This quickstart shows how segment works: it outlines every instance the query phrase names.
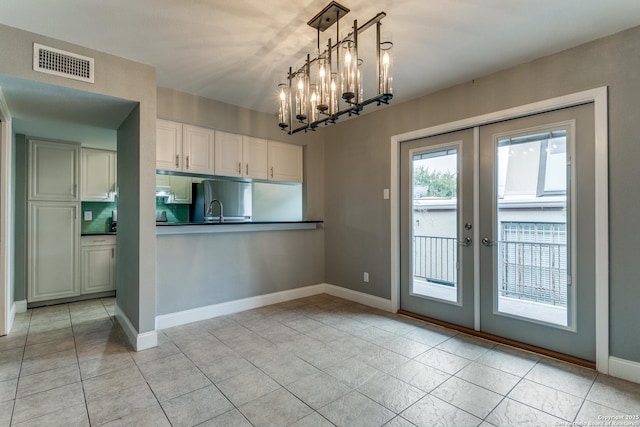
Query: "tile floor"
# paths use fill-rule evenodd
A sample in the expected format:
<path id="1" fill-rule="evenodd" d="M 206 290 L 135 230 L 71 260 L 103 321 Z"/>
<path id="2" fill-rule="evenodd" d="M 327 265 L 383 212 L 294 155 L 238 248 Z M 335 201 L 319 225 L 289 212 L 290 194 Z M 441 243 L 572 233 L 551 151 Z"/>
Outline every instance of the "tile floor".
<path id="1" fill-rule="evenodd" d="M 517 426 L 604 425 L 603 417 L 628 415 L 624 425 L 640 425 L 640 386 L 585 369 L 325 295 L 319 295 L 160 331 L 158 348 L 135 353 L 127 346 L 123 332 L 113 320 L 114 299 L 94 300 L 35 309 L 18 315 L 11 335 L 0 338 L 0 425 L 108 426 L 349 426 Z"/>

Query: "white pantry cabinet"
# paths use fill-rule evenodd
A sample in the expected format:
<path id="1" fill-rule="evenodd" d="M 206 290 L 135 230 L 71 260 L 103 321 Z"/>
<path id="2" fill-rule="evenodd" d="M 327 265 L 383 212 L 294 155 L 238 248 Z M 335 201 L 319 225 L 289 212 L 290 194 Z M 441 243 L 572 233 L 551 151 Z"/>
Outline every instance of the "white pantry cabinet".
<path id="1" fill-rule="evenodd" d="M 221 176 L 239 177 L 261 179 L 267 179 L 267 141 L 263 139 L 224 132 L 220 131 L 216 131 L 216 137 L 215 174 Z"/>
<path id="2" fill-rule="evenodd" d="M 81 201 L 112 202 L 115 200 L 116 187 L 116 152 L 105 150 L 86 148 L 81 148 Z"/>
<path id="3" fill-rule="evenodd" d="M 81 294 L 87 294 L 115 290 L 116 235 L 96 235 L 94 236 L 81 236 Z"/>
<path id="4" fill-rule="evenodd" d="M 27 298 L 29 302 L 48 300 L 76 296 L 80 293 L 78 260 L 79 260 L 78 242 L 80 234 L 80 228 L 78 211 L 80 205 L 76 202 L 38 201 L 31 201 L 27 204 L 29 209 L 28 238 L 28 293 Z"/>
<path id="5" fill-rule="evenodd" d="M 290 182 L 303 182 L 303 147 L 298 145 L 269 141 L 268 146 L 268 171 L 270 180 Z"/>
<path id="6" fill-rule="evenodd" d="M 28 200 L 71 201 L 80 201 L 78 183 L 80 161 L 80 148 L 79 144 L 37 140 L 29 140 L 29 175 Z"/>
<path id="7" fill-rule="evenodd" d="M 188 125 L 161 119 L 157 119 L 156 130 L 156 170 L 186 172 L 204 174 L 214 174 L 214 156 L 215 152 L 214 131 L 210 129 Z"/>

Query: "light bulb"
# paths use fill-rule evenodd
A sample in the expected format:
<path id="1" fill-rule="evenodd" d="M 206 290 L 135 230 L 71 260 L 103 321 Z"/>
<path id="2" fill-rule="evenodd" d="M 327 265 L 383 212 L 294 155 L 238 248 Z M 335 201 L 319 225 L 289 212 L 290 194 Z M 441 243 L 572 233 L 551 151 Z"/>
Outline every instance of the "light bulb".
<path id="1" fill-rule="evenodd" d="M 383 56 L 383 65 L 387 65 L 391 62 L 390 61 L 389 57 L 388 52 L 385 52 Z"/>
<path id="2" fill-rule="evenodd" d="M 345 63 L 349 64 L 350 63 L 352 58 L 351 59 L 351 55 L 349 51 L 347 49 L 345 56 Z"/>
<path id="3" fill-rule="evenodd" d="M 283 101 L 284 101 L 286 97 L 283 89 L 281 89 L 280 96 L 280 100 Z"/>

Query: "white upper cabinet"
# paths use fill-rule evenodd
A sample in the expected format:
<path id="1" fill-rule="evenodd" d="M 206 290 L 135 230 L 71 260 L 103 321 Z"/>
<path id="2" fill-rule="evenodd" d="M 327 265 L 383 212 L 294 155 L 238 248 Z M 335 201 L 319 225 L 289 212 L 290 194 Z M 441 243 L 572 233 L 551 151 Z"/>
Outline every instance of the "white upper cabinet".
<path id="1" fill-rule="evenodd" d="M 268 179 L 268 171 L 267 152 L 268 142 L 265 140 L 253 137 L 243 136 L 242 148 L 243 170 L 243 176 L 248 178 L 263 179 Z"/>
<path id="2" fill-rule="evenodd" d="M 268 179 L 267 166 L 267 141 L 263 139 L 224 132 L 220 131 L 216 131 L 216 161 L 215 174 L 222 176 L 240 177 L 260 179 Z"/>
<path id="3" fill-rule="evenodd" d="M 214 130 L 190 125 L 183 125 L 183 145 L 182 149 L 184 157 L 184 161 L 182 169 L 185 172 L 212 175 L 214 174 Z"/>
<path id="4" fill-rule="evenodd" d="M 113 202 L 115 200 L 116 184 L 116 152 L 104 150 L 86 148 L 82 148 L 81 153 L 81 201 Z"/>
<path id="5" fill-rule="evenodd" d="M 161 119 L 157 119 L 156 130 L 156 170 L 178 171 L 182 171 L 183 158 L 182 129 L 182 124 Z"/>
<path id="6" fill-rule="evenodd" d="M 29 200 L 72 201 L 80 201 L 78 183 L 80 161 L 80 146 L 76 144 L 49 141 L 29 140 Z"/>
<path id="7" fill-rule="evenodd" d="M 166 175 L 162 174 L 156 174 L 156 190 L 167 191 L 168 193 L 165 204 L 191 204 L 192 200 L 192 178 L 187 176 Z"/>
<path id="8" fill-rule="evenodd" d="M 219 131 L 215 131 L 215 174 L 223 176 L 239 177 L 243 176 L 242 167 L 242 160 L 243 152 L 241 135 Z"/>
<path id="9" fill-rule="evenodd" d="M 303 182 L 303 150 L 302 146 L 277 142 L 269 141 L 268 146 L 268 172 L 270 180 L 293 182 Z"/>
<path id="10" fill-rule="evenodd" d="M 268 141 L 264 139 L 188 125 L 157 118 L 156 150 L 157 154 L 156 170 L 184 172 L 196 174 L 290 182 L 303 182 L 303 149 L 299 145 Z"/>

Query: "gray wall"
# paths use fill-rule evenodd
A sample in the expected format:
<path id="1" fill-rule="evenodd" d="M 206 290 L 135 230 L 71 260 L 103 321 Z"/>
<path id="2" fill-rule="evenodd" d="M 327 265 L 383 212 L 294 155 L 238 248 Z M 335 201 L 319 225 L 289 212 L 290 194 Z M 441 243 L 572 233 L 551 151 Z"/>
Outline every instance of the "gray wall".
<path id="1" fill-rule="evenodd" d="M 138 257 L 122 258 L 117 266 L 118 271 L 138 270 L 138 275 L 127 283 L 119 283 L 119 286 L 127 286 L 130 294 L 137 294 L 144 303 L 155 300 L 155 225 L 151 216 L 155 209 L 155 140 L 156 86 L 155 71 L 153 67 L 47 37 L 5 26 L 0 24 L 0 39 L 2 43 L 2 54 L 0 58 L 0 74 L 133 101 L 139 103 L 139 124 L 137 136 L 127 132 L 127 149 L 119 140 L 118 150 L 137 152 L 138 163 L 125 163 L 128 167 L 127 174 L 138 178 L 134 188 L 124 181 L 119 181 L 121 197 L 129 198 L 138 197 L 136 208 L 132 202 L 119 210 L 122 217 L 138 217 L 143 218 L 134 224 L 127 235 L 118 236 L 118 246 L 132 246 L 138 253 Z M 91 84 L 33 71 L 32 66 L 33 42 L 95 58 L 95 83 Z M 137 312 L 131 303 L 118 294 L 118 304 L 125 309 L 125 313 L 141 333 L 155 329 L 155 304 L 145 304 L 146 308 Z M 119 170 L 123 167 L 119 160 Z"/>
<path id="2" fill-rule="evenodd" d="M 15 193 L 14 203 L 15 215 L 14 228 L 15 232 L 14 249 L 14 301 L 21 301 L 26 299 L 27 274 L 27 247 L 28 243 L 27 238 L 27 178 L 28 170 L 27 163 L 28 149 L 26 139 L 24 135 L 15 135 L 14 146 L 15 163 L 13 168 L 15 176 Z"/>
<path id="3" fill-rule="evenodd" d="M 322 229 L 231 233 L 192 234 L 184 235 L 161 235 L 157 237 L 158 256 L 157 269 L 157 311 L 159 315 L 255 296 L 322 283 L 324 275 L 323 253 L 324 249 Z"/>
<path id="4" fill-rule="evenodd" d="M 640 265 L 636 260 L 637 242 L 629 237 L 630 229 L 640 209 L 640 188 L 629 184 L 637 181 L 637 164 L 640 159 L 640 123 L 637 119 L 640 84 L 640 26 L 636 28 L 426 96 L 329 127 L 325 132 L 325 279 L 329 283 L 390 299 L 390 209 L 388 201 L 382 199 L 382 189 L 390 187 L 390 137 L 394 135 L 593 88 L 609 86 L 609 104 L 610 278 L 610 353 L 614 356 L 640 363 L 640 330 L 634 326 L 638 323 L 638 313 Z M 370 272 L 371 282 L 365 286 L 362 282 L 362 271 Z"/>
<path id="5" fill-rule="evenodd" d="M 171 236 L 157 236 L 157 300 L 158 314 L 163 314 L 320 283 L 324 283 L 324 231 L 322 227 L 312 231 L 283 231 Z M 256 137 L 303 145 L 304 181 L 302 190 L 303 220 L 322 220 L 324 215 L 324 146 L 321 132 L 300 133 L 290 137 L 278 129 L 275 116 L 250 110 L 165 88 L 158 88 L 158 117 L 185 123 Z"/>

